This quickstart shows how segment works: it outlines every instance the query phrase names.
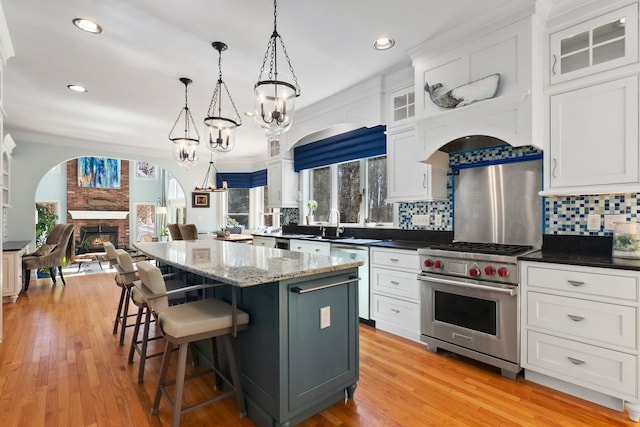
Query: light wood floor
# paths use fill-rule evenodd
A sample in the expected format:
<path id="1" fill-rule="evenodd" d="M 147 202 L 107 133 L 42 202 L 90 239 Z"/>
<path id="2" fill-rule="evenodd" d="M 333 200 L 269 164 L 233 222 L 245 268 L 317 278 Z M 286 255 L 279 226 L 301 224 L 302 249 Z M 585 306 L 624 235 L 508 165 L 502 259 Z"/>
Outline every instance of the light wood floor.
<path id="1" fill-rule="evenodd" d="M 128 366 L 126 361 L 128 346 L 120 347 L 111 331 L 119 293 L 109 273 L 67 278 L 67 287 L 52 285 L 49 279 L 39 279 L 37 284 L 33 282 L 27 295 L 22 295 L 15 304 L 4 304 L 4 339 L 0 347 L 0 426 L 165 426 L 170 424 L 170 414 L 163 400 L 158 417 L 149 414 L 160 359 L 152 359 L 147 365 L 145 383 L 139 386 L 136 381 L 138 362 Z M 494 370 L 445 353 L 431 354 L 423 346 L 361 325 L 360 354 L 360 379 L 354 400 L 339 403 L 304 422 L 303 426 L 540 426 L 635 426 L 624 413 L 613 411 L 528 382 L 520 377 L 515 381 L 501 378 Z M 183 415 L 182 426 L 253 426 L 251 420 L 238 418 L 235 405 L 228 399 Z M 197 399 L 212 386 L 207 378 L 187 383 L 186 399 Z"/>

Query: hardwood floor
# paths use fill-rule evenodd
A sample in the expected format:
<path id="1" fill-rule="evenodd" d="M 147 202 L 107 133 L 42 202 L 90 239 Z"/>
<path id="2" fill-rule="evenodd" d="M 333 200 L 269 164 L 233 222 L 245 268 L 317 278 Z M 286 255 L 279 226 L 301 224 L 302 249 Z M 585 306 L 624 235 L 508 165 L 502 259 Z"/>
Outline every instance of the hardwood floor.
<path id="1" fill-rule="evenodd" d="M 111 335 L 119 293 L 110 273 L 68 277 L 66 286 L 52 286 L 50 279 L 40 279 L 14 304 L 4 304 L 3 341 L 0 345 L 0 426 L 166 426 L 170 424 L 170 413 L 163 400 L 158 416 L 149 415 L 160 362 L 158 357 L 147 362 L 144 385 L 136 384 L 138 360 L 132 365 L 127 364 L 128 341 L 124 347 L 118 346 L 117 335 Z M 302 426 L 626 426 L 637 425 L 628 420 L 626 413 L 616 412 L 528 382 L 519 376 L 516 382 L 502 378 L 491 368 L 464 360 L 452 354 L 427 352 L 423 346 L 365 326 L 360 327 L 360 378 L 354 400 L 338 403 L 304 422 Z M 228 399 L 183 415 L 182 426 L 253 426 L 251 420 L 239 418 L 234 404 Z M 185 399 L 193 401 L 212 389 L 208 378 L 187 382 Z"/>

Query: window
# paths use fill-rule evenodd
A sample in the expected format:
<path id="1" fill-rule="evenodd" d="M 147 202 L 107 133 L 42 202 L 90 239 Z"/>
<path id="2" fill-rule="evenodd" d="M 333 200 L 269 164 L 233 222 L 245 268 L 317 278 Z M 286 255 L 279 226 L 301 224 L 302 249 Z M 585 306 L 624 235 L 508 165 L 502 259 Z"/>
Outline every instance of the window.
<path id="1" fill-rule="evenodd" d="M 321 168 L 313 169 L 311 172 L 311 199 L 316 200 L 318 204 L 318 207 L 315 213 L 316 218 L 326 218 L 331 207 L 331 174 L 330 167 L 323 167 Z"/>
<path id="2" fill-rule="evenodd" d="M 355 161 L 347 162 L 310 170 L 310 198 L 317 201 L 316 220 L 321 221 L 335 221 L 335 217 L 328 218 L 329 209 L 339 209 L 341 223 L 354 224 L 372 223 L 386 225 L 391 225 L 393 221 L 393 205 L 384 203 L 387 191 L 387 163 L 386 156 L 380 156 Z"/>
<path id="3" fill-rule="evenodd" d="M 249 228 L 249 216 L 250 206 L 249 204 L 250 200 L 249 196 L 250 190 L 241 188 L 232 188 L 228 190 L 228 217 L 235 220 L 246 228 Z"/>
<path id="4" fill-rule="evenodd" d="M 259 187 L 258 190 L 261 190 L 263 194 L 262 201 L 262 205 L 259 211 L 262 212 L 262 225 L 269 227 L 279 227 L 279 208 L 268 208 L 268 186 L 263 187 Z"/>

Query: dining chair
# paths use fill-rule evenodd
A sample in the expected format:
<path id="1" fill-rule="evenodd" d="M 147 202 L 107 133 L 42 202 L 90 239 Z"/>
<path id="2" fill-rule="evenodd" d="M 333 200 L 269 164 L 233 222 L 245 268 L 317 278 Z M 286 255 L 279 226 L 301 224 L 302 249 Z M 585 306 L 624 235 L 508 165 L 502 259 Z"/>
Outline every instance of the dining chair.
<path id="1" fill-rule="evenodd" d="M 183 240 L 194 240 L 198 239 L 198 233 L 197 226 L 194 224 L 178 224 L 179 229 Z"/>
<path id="2" fill-rule="evenodd" d="M 140 265 L 139 269 L 141 288 L 149 292 L 145 297 L 156 319 L 156 323 L 165 339 L 165 345 L 158 383 L 151 412 L 157 415 L 161 396 L 164 396 L 172 410 L 172 427 L 178 427 L 181 415 L 205 404 L 215 402 L 234 395 L 241 416 L 246 416 L 246 408 L 241 389 L 240 378 L 231 340 L 232 335 L 237 331 L 246 330 L 250 315 L 233 305 L 216 298 L 207 298 L 193 302 L 169 306 L 166 285 L 159 268 L 151 265 Z M 203 370 L 189 377 L 213 373 L 217 384 L 218 378 L 226 383 L 231 389 L 210 398 L 183 408 L 182 405 L 187 357 L 187 349 L 191 342 L 209 339 L 212 355 L 211 368 Z M 216 352 L 216 338 L 221 338 L 226 350 L 228 374 L 223 373 L 220 369 Z M 168 366 L 174 345 L 178 345 L 178 363 L 175 381 L 167 381 Z M 175 384 L 173 398 L 167 388 Z"/>
<path id="3" fill-rule="evenodd" d="M 183 240 L 183 238 L 180 231 L 179 226 L 177 223 L 172 223 L 167 225 L 172 240 Z"/>

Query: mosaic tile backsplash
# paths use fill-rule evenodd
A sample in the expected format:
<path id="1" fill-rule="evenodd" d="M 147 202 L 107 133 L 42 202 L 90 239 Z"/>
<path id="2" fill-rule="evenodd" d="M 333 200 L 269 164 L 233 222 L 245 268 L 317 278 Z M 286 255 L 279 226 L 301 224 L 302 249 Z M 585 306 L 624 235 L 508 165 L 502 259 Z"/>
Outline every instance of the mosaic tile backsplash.
<path id="1" fill-rule="evenodd" d="M 409 203 L 401 203 L 399 207 L 399 226 L 403 229 L 422 229 L 440 231 L 453 231 L 453 209 L 452 166 L 468 165 L 500 160 L 537 156 L 541 154 L 540 150 L 534 147 L 529 146 L 521 147 L 514 147 L 506 145 L 504 146 L 494 147 L 477 150 L 472 150 L 449 154 L 449 166 L 447 183 L 448 201 L 419 202 Z M 412 215 L 430 215 L 430 225 L 426 226 L 416 226 L 412 224 Z M 438 214 L 442 223 L 438 226 L 435 225 L 435 219 Z"/>
<path id="2" fill-rule="evenodd" d="M 544 214 L 543 233 L 561 235 L 611 236 L 613 231 L 604 229 L 604 215 L 623 215 L 626 222 L 640 222 L 640 194 L 615 194 L 549 197 L 544 198 Z M 412 203 L 401 203 L 399 209 L 400 229 L 422 229 L 444 231 L 452 231 L 453 203 L 453 196 L 451 174 L 451 168 L 448 173 L 448 189 L 449 201 L 420 202 Z M 538 155 L 542 152 L 534 147 L 520 147 L 503 146 L 479 150 L 474 150 L 450 154 L 449 161 L 450 166 L 464 165 L 496 160 L 525 157 Z M 599 231 L 593 231 L 587 230 L 587 218 L 588 214 L 596 214 L 601 216 L 601 226 Z M 412 215 L 431 215 L 431 226 L 414 226 L 411 221 Z M 437 227 L 434 224 L 435 215 L 441 215 L 442 225 Z"/>

